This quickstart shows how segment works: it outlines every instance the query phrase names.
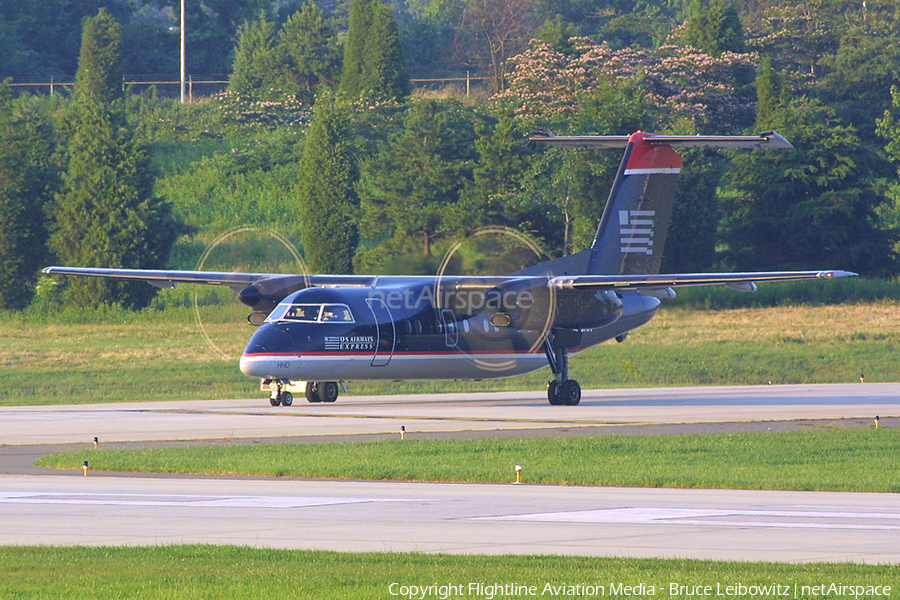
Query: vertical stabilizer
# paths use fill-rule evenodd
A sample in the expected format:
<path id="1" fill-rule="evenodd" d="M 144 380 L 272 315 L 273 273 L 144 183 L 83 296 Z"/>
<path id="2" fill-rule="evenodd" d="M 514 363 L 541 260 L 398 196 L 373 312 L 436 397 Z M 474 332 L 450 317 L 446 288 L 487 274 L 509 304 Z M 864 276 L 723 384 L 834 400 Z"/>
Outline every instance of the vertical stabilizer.
<path id="1" fill-rule="evenodd" d="M 652 145 L 646 141 L 652 135 L 639 132 L 630 137 L 591 248 L 591 257 L 586 274 L 658 274 L 672 211 L 677 181 L 681 166 L 681 157 L 669 145 Z"/>
<path id="2" fill-rule="evenodd" d="M 789 149 L 794 147 L 777 133 L 769 132 L 753 136 L 674 136 L 637 132 L 629 136 L 557 136 L 546 133 L 537 133 L 530 138 L 531 142 L 566 149 L 626 149 L 590 250 L 528 269 L 529 273 L 547 272 L 558 276 L 563 267 L 566 274 L 609 275 L 658 274 L 672 213 L 678 176 L 683 162 L 674 148 L 753 148 Z"/>

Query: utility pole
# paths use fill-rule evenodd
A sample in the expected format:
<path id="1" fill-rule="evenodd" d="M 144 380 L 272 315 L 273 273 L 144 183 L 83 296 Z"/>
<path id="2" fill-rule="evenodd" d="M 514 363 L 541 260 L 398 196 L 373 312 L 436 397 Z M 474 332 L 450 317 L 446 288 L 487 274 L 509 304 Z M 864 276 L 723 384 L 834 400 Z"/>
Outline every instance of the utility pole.
<path id="1" fill-rule="evenodd" d="M 180 99 L 182 104 L 186 103 L 186 29 L 185 6 L 185 0 L 181 0 L 180 5 Z"/>

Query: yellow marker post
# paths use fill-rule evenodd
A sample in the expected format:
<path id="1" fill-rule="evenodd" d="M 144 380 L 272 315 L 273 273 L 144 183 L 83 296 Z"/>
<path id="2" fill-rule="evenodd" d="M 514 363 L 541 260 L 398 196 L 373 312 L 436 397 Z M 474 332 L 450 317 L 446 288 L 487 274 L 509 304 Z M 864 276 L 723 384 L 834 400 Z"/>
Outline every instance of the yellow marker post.
<path id="1" fill-rule="evenodd" d="M 880 417 L 876 415 L 876 416 L 874 420 L 874 426 L 876 429 L 880 427 L 879 426 Z"/>
<path id="2" fill-rule="evenodd" d="M 89 463 L 88 461 L 84 461 L 83 467 L 83 472 L 84 476 L 87 476 L 89 471 Z"/>

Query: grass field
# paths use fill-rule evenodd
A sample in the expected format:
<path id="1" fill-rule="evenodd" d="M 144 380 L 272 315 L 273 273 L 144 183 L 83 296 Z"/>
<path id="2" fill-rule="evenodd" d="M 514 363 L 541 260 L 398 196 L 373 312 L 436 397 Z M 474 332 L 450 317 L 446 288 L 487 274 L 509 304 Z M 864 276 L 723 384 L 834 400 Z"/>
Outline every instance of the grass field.
<path id="1" fill-rule="evenodd" d="M 608 343 L 572 358 L 571 373 L 585 388 L 852 382 L 864 373 L 868 382 L 900 381 L 900 321 L 897 302 L 885 301 L 864 304 L 806 307 L 745 308 L 725 310 L 665 309 L 648 325 L 632 333 L 624 344 Z M 202 329 L 190 309 L 149 310 L 138 313 L 111 310 L 95 313 L 84 311 L 56 321 L 51 313 L 40 318 L 9 314 L 0 315 L 0 405 L 12 405 L 235 398 L 261 396 L 257 381 L 243 376 L 237 368 L 238 357 L 252 330 L 245 322 L 246 310 L 233 307 L 202 307 Z M 531 374 L 507 379 L 475 382 L 435 381 L 393 383 L 349 382 L 350 392 L 359 394 L 544 389 L 550 369 Z"/>
<path id="2" fill-rule="evenodd" d="M 792 598 L 861 597 L 895 596 L 900 588 L 900 565 L 790 564 L 531 556 L 458 556 L 407 554 L 358 554 L 202 546 L 169 546 L 141 548 L 98 548 L 0 547 L 0 599 L 223 598 L 416 598 L 428 585 L 463 584 L 469 598 L 500 599 L 489 587 L 470 589 L 469 583 L 531 585 L 541 597 L 589 597 L 571 586 L 591 586 L 607 595 L 623 595 L 621 586 L 652 586 L 655 597 L 698 598 L 705 586 L 728 597 L 779 598 L 772 585 L 786 586 Z M 899 433 L 884 429 L 829 430 L 779 434 L 564 439 L 548 440 L 471 440 L 478 445 L 411 440 L 368 445 L 258 446 L 179 455 L 92 451 L 75 453 L 44 463 L 77 468 L 89 459 L 93 468 L 131 469 L 203 470 L 289 476 L 346 477 L 346 463 L 363 461 L 367 478 L 434 479 L 422 471 L 441 471 L 441 479 L 509 481 L 515 464 L 523 464 L 525 481 L 587 484 L 896 491 L 900 484 L 892 458 L 898 456 Z M 721 310 L 668 309 L 622 344 L 607 344 L 572 359 L 573 374 L 587 387 L 826 382 L 854 381 L 864 372 L 868 381 L 900 381 L 898 303 L 885 301 L 843 306 L 752 308 Z M 188 309 L 133 314 L 114 311 L 81 312 L 62 319 L 0 314 L 0 405 L 144 400 L 204 399 L 261 395 L 255 382 L 237 372 L 237 358 L 249 332 L 241 309 L 204 308 L 201 315 L 212 349 Z M 350 383 L 352 393 L 542 388 L 548 374 L 539 374 L 490 382 Z M 298 465 L 317 465 L 345 471 L 299 471 Z M 439 586 L 423 597 L 441 598 Z M 641 483 L 632 476 L 647 472 Z M 581 457 L 573 467 L 573 452 Z"/>
<path id="3" fill-rule="evenodd" d="M 900 453 L 900 429 L 867 429 L 857 428 L 770 433 L 699 434 L 666 436 L 608 436 L 561 438 L 437 440 L 397 440 L 361 443 L 293 444 L 264 444 L 249 446 L 170 448 L 131 450 L 81 450 L 45 457 L 37 462 L 40 467 L 78 469 L 88 460 L 93 470 L 283 477 L 306 477 L 383 480 L 475 482 L 509 482 L 514 478 L 514 465 L 523 466 L 523 480 L 527 483 L 610 486 L 880 492 L 900 492 L 900 474 L 896 469 L 896 458 Z"/>
<path id="4" fill-rule="evenodd" d="M 775 598 L 784 589 L 791 598 L 874 598 L 875 588 L 893 598 L 900 589 L 900 567 L 841 564 L 816 564 L 802 565 L 679 560 L 561 557 L 555 556 L 463 556 L 408 554 L 360 554 L 200 546 L 173 546 L 144 548 L 56 548 L 34 547 L 0 548 L 0 598 L 73 600 L 150 599 L 154 600 L 259 598 L 268 600 L 421 598 L 431 600 L 462 597 L 496 600 L 537 596 L 546 598 L 597 597 L 605 596 L 624 597 L 625 585 L 632 591 L 653 589 L 653 596 L 631 593 L 632 597 L 701 598 L 707 585 L 709 596 Z M 846 586 L 843 594 L 826 594 L 815 586 Z M 517 586 L 518 595 L 497 593 L 506 585 Z M 464 586 L 462 595 L 446 587 L 442 596 L 440 586 Z"/>

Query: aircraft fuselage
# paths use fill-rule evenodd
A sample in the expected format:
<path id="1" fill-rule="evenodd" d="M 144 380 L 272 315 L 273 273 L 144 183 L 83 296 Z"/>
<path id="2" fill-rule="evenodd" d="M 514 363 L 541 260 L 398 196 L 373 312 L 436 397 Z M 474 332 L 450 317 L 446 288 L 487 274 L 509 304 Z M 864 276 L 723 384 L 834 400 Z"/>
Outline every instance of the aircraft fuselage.
<path id="1" fill-rule="evenodd" d="M 635 292 L 556 292 L 542 277 L 498 278 L 495 286 L 481 278 L 380 277 L 370 285 L 308 288 L 289 295 L 277 306 L 250 339 L 240 361 L 243 374 L 264 379 L 320 381 L 335 380 L 356 380 L 469 379 L 501 378 L 534 371 L 549 365 L 543 346 L 548 336 L 566 336 L 570 353 L 576 353 L 633 330 L 651 320 L 659 308 L 659 300 Z"/>

